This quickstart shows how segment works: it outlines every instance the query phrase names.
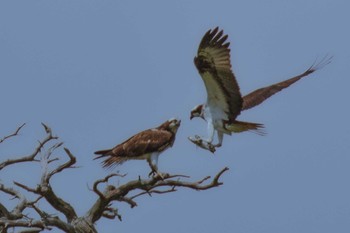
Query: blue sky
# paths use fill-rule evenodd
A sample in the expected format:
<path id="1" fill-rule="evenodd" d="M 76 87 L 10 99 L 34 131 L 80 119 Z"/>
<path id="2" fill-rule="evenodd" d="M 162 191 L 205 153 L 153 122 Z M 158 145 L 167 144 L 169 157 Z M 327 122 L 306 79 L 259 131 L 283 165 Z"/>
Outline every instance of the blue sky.
<path id="1" fill-rule="evenodd" d="M 40 122 L 47 123 L 77 158 L 79 167 L 55 178 L 52 182 L 59 195 L 73 204 L 82 215 L 97 197 L 88 188 L 94 181 L 108 174 L 93 157 L 93 151 L 111 147 L 139 131 L 156 126 L 172 117 L 182 118 L 182 122 L 174 147 L 160 156 L 159 165 L 160 171 L 186 174 L 195 179 L 214 174 L 227 165 L 231 169 L 222 178 L 224 186 L 204 192 L 184 190 L 151 198 L 145 196 L 138 200 L 139 207 L 132 209 L 123 204 L 117 204 L 123 217 L 123 222 L 103 220 L 96 225 L 100 232 L 138 232 L 142 230 L 173 233 L 184 232 L 219 233 L 330 232 L 344 233 L 350 231 L 350 190 L 349 185 L 350 169 L 349 82 L 348 72 L 350 56 L 349 2 L 344 0 L 246 1 L 88 1 L 0 1 L 0 97 L 2 102 L 0 137 L 11 132 L 24 121 L 28 124 L 20 136 L 0 147 L 1 159 L 31 152 L 37 140 L 44 136 Z M 289 78 L 306 70 L 315 60 L 329 54 L 335 56 L 331 64 L 253 109 L 242 113 L 238 119 L 266 124 L 267 135 L 263 137 L 248 133 L 225 137 L 223 146 L 213 155 L 196 147 L 187 140 L 188 136 L 206 133 L 206 124 L 198 119 L 189 121 L 189 112 L 196 105 L 205 101 L 206 95 L 204 86 L 193 64 L 199 42 L 205 31 L 219 25 L 229 36 L 233 67 L 243 94 L 264 86 Z M 1 170 L 1 181 L 15 180 L 34 185 L 40 180 L 40 167 L 22 165 L 15 171 Z M 114 180 L 114 184 L 146 175 L 150 170 L 145 161 L 131 161 L 117 168 L 128 175 L 126 179 Z M 0 196 L 2 201 L 7 202 L 9 196 Z"/>

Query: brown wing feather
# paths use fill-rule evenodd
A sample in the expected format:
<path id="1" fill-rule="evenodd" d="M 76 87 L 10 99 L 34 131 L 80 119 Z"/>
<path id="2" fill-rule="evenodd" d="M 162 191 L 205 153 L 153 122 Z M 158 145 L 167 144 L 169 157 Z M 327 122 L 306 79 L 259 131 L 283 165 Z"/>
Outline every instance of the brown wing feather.
<path id="1" fill-rule="evenodd" d="M 223 30 L 219 31 L 218 27 L 213 30 L 209 30 L 202 39 L 199 46 L 197 55 L 194 59 L 194 62 L 205 84 L 208 95 L 208 104 L 219 107 L 229 115 L 229 121 L 234 121 L 235 119 L 240 113 L 243 102 L 238 84 L 234 75 L 231 69 L 229 42 L 226 42 L 228 35 L 224 35 Z"/>
<path id="2" fill-rule="evenodd" d="M 112 151 L 115 155 L 122 153 L 121 156 L 132 157 L 142 156 L 141 155 L 158 151 L 159 152 L 163 151 L 171 142 L 172 134 L 171 132 L 163 130 L 155 130 L 152 129 L 141 132 L 128 140 L 124 143 L 114 148 Z"/>
<path id="3" fill-rule="evenodd" d="M 130 159 L 137 159 L 143 155 L 155 152 L 160 152 L 164 150 L 169 146 L 171 146 L 175 138 L 171 132 L 164 130 L 149 129 L 141 132 L 131 137 L 125 141 L 111 149 L 107 150 L 96 151 L 95 154 L 102 154 L 98 158 L 109 156 L 103 163 L 103 167 L 111 167 L 122 163 Z"/>
<path id="4" fill-rule="evenodd" d="M 303 73 L 287 80 L 278 83 L 262 88 L 256 90 L 243 97 L 243 105 L 242 110 L 246 110 L 254 107 L 260 104 L 273 95 L 288 87 L 299 80 L 311 74 L 317 70 L 323 68 L 323 67 L 331 62 L 332 57 L 327 57 L 326 55 L 319 63 L 315 64 L 314 64 Z"/>

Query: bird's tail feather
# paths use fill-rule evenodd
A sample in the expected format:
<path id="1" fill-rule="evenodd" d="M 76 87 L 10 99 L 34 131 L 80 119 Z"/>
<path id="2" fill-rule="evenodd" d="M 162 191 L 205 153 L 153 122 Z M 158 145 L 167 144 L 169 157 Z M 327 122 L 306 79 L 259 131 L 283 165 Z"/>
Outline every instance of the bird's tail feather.
<path id="1" fill-rule="evenodd" d="M 100 150 L 93 153 L 96 155 L 100 155 L 96 157 L 93 159 L 95 160 L 109 155 L 109 152 L 111 152 L 111 149 L 106 149 L 108 150 Z"/>
<path id="2" fill-rule="evenodd" d="M 235 121 L 235 123 L 231 124 L 227 124 L 226 127 L 229 131 L 236 133 L 240 133 L 245 131 L 249 131 L 257 134 L 262 136 L 265 135 L 266 135 L 266 131 L 264 129 L 264 125 L 259 123 L 255 123 L 239 121 Z"/>
<path id="3" fill-rule="evenodd" d="M 111 156 L 107 158 L 102 162 L 102 164 L 103 168 L 108 168 L 106 169 L 112 168 L 123 163 L 128 159 L 124 157 Z"/>
<path id="4" fill-rule="evenodd" d="M 110 149 L 106 149 L 108 150 L 102 150 L 94 152 L 94 154 L 98 155 L 98 156 L 94 158 L 94 160 L 106 157 L 104 161 L 102 161 L 102 164 L 103 168 L 112 168 L 116 166 L 121 164 L 127 160 L 129 160 L 125 157 L 122 157 L 111 154 L 112 150 Z"/>
<path id="5" fill-rule="evenodd" d="M 108 155 L 109 153 L 110 151 L 111 153 L 111 149 L 107 149 L 105 150 L 101 150 L 94 152 L 94 154 L 99 155 Z"/>

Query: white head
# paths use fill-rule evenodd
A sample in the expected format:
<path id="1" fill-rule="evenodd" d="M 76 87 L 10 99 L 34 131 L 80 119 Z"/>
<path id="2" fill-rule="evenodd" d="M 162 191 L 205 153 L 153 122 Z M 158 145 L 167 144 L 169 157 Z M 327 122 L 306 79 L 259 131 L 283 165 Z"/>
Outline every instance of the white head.
<path id="1" fill-rule="evenodd" d="M 204 119 L 204 105 L 202 104 L 200 105 L 198 105 L 194 107 L 191 111 L 190 118 L 191 121 L 193 119 L 191 118 L 198 117 L 202 117 L 200 118 Z"/>
<path id="2" fill-rule="evenodd" d="M 164 129 L 170 131 L 171 131 L 176 134 L 178 128 L 179 128 L 181 122 L 182 121 L 175 118 L 172 118 L 168 120 L 158 127 L 158 129 Z"/>

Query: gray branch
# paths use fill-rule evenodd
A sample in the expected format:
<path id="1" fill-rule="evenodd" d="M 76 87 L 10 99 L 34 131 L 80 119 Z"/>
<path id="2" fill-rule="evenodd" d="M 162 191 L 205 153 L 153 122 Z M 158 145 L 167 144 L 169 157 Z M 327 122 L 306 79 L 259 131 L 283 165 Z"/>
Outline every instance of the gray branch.
<path id="1" fill-rule="evenodd" d="M 9 159 L 1 163 L 0 164 L 0 170 L 1 170 L 6 167 L 13 164 L 16 164 L 24 162 L 31 162 L 35 161 L 35 158 L 46 144 L 52 140 L 55 140 L 59 138 L 57 137 L 52 135 L 52 133 L 51 129 L 44 124 L 42 123 L 47 135 L 42 141 L 39 141 L 39 144 L 32 153 L 26 156 L 23 156 L 19 158 L 15 159 Z M 23 124 L 19 129 L 18 131 L 24 126 Z M 16 132 L 17 132 L 16 130 L 15 134 L 16 136 Z M 14 157 L 16 156 L 12 156 L 10 157 Z"/>
<path id="2" fill-rule="evenodd" d="M 205 190 L 217 187 L 223 184 L 219 180 L 221 176 L 229 168 L 225 167 L 218 173 L 215 176 L 209 184 L 202 184 L 212 177 L 206 177 L 198 181 L 192 182 L 184 181 L 177 179 L 172 178 L 184 177 L 188 177 L 181 175 L 174 175 L 164 174 L 163 178 L 159 176 L 155 176 L 147 180 L 138 179 L 127 183 L 118 187 L 115 187 L 111 185 L 108 185 L 103 193 L 97 189 L 97 185 L 103 182 L 106 182 L 113 176 L 109 175 L 105 179 L 96 181 L 94 185 L 95 186 L 94 190 L 98 195 L 99 197 L 91 209 L 87 213 L 85 217 L 94 223 L 104 216 L 106 209 L 108 209 L 113 201 L 125 202 L 129 204 L 131 208 L 137 206 L 137 203 L 133 200 L 136 198 L 146 194 L 150 195 L 151 193 L 162 194 L 176 191 L 175 187 L 182 187 L 197 190 Z M 132 196 L 128 197 L 129 193 L 136 190 L 142 190 L 142 192 Z M 169 189 L 163 190 L 155 190 L 159 187 L 165 187 Z"/>
<path id="3" fill-rule="evenodd" d="M 20 131 L 25 125 L 25 123 L 24 123 L 16 129 L 15 132 L 2 138 L 1 140 L 0 138 L 0 144 L 7 140 L 8 139 L 12 137 L 17 136 Z"/>
<path id="4" fill-rule="evenodd" d="M 69 158 L 69 161 L 68 161 L 52 171 L 47 174 L 44 172 L 42 177 L 41 182 L 35 189 L 29 187 L 18 182 L 13 182 L 18 186 L 26 190 L 26 191 L 34 193 L 41 196 L 45 198 L 48 203 L 54 208 L 64 214 L 68 222 L 70 223 L 78 217 L 73 207 L 69 203 L 65 201 L 61 198 L 56 195 L 51 186 L 49 182 L 52 176 L 61 172 L 65 169 L 71 168 L 75 163 L 76 159 L 68 149 L 64 148 L 65 151 Z"/>
<path id="5" fill-rule="evenodd" d="M 14 207 L 12 211 L 7 210 L 5 206 L 1 204 L 0 205 L 0 217 L 3 216 L 9 219 L 14 220 L 22 218 L 24 215 L 22 214 L 23 210 L 27 207 L 28 202 L 25 196 L 18 191 L 11 187 L 5 187 L 5 185 L 4 184 L 0 184 L 0 191 L 1 191 L 13 197 L 14 198 L 19 200 L 17 205 Z"/>
<path id="6" fill-rule="evenodd" d="M 67 148 L 63 148 L 67 161 L 57 165 L 50 169 L 48 165 L 55 161 L 61 160 L 62 156 L 53 157 L 53 152 L 57 152 L 61 147 L 62 143 L 56 141 L 59 137 L 53 136 L 52 131 L 48 126 L 42 124 L 46 133 L 46 137 L 39 142 L 39 144 L 31 154 L 14 159 L 9 159 L 0 163 L 0 173 L 3 168 L 23 162 L 29 162 L 37 164 L 41 163 L 41 178 L 37 187 L 31 187 L 17 181 L 13 181 L 14 187 L 8 187 L 0 182 L 0 192 L 8 195 L 13 199 L 17 200 L 17 204 L 11 209 L 6 207 L 6 203 L 0 203 L 0 233 L 7 233 L 9 228 L 21 228 L 21 233 L 37 233 L 55 228 L 67 233 L 98 233 L 94 226 L 98 220 L 102 218 L 123 220 L 115 205 L 121 203 L 125 203 L 132 208 L 137 206 L 136 200 L 142 196 L 147 195 L 151 196 L 155 194 L 159 195 L 178 191 L 178 188 L 186 188 L 196 190 L 205 190 L 217 187 L 223 184 L 219 180 L 222 175 L 229 168 L 225 168 L 220 171 L 212 178 L 208 176 L 196 181 L 189 181 L 190 176 L 163 174 L 160 176 L 156 175 L 148 179 L 138 179 L 116 186 L 108 184 L 111 179 L 115 177 L 123 178 L 127 175 L 117 173 L 111 174 L 102 179 L 96 180 L 93 184 L 92 191 L 97 194 L 97 199 L 83 216 L 78 216 L 72 205 L 57 195 L 50 183 L 52 177 L 58 175 L 68 169 L 75 168 L 76 158 Z M 62 220 L 57 213 L 49 213 L 39 207 L 40 202 L 44 202 L 49 204 L 53 208 L 66 217 Z M 18 134 L 24 125 L 24 123 L 13 133 L 1 139 L 0 143 Z M 34 200 L 28 200 L 24 194 L 26 191 L 35 195 Z M 25 209 L 33 210 L 27 215 L 23 213 Z"/>

